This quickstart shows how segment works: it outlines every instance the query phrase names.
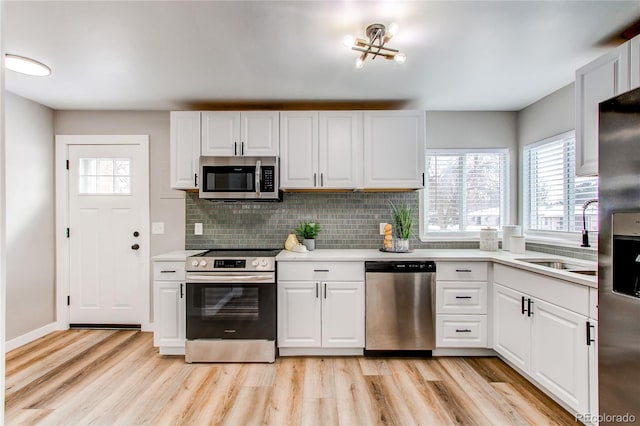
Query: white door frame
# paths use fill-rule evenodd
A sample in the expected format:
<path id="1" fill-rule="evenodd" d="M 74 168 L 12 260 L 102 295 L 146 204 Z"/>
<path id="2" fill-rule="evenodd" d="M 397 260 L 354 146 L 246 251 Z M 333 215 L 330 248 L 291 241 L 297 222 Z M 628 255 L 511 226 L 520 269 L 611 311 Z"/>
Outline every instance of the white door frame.
<path id="1" fill-rule="evenodd" d="M 145 153 L 142 165 L 143 170 L 141 174 L 147 179 L 146 189 L 149 195 L 149 135 L 55 135 L 55 195 L 56 227 L 55 231 L 56 249 L 56 322 L 58 330 L 65 330 L 69 328 L 69 311 L 66 298 L 69 294 L 70 282 L 69 263 L 70 265 L 69 240 L 66 236 L 66 230 L 69 226 L 69 203 L 68 184 L 69 180 L 66 166 L 69 145 L 141 145 Z M 150 299 L 150 224 L 149 197 L 147 197 L 141 213 L 142 221 L 140 240 L 140 244 L 147 248 L 146 254 L 143 258 L 143 277 L 146 290 L 142 296 L 142 307 L 143 317 L 141 323 L 142 331 L 151 331 L 152 329 L 149 319 Z"/>

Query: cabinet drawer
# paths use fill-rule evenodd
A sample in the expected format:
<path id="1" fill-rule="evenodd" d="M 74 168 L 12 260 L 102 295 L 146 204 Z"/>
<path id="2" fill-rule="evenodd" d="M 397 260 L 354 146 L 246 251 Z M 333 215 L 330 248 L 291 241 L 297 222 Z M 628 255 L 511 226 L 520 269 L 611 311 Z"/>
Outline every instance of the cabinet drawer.
<path id="1" fill-rule="evenodd" d="M 186 276 L 185 271 L 185 262 L 167 262 L 156 261 L 154 264 L 154 268 L 153 272 L 154 280 L 172 281 L 184 281 Z"/>
<path id="2" fill-rule="evenodd" d="M 278 264 L 278 280 L 295 281 L 364 281 L 364 262 L 282 262 Z"/>
<path id="3" fill-rule="evenodd" d="M 487 281 L 488 271 L 488 264 L 485 262 L 438 262 L 436 268 L 436 279 L 439 281 L 443 280 L 450 281 Z"/>
<path id="4" fill-rule="evenodd" d="M 450 348 L 454 347 L 471 348 L 487 348 L 487 315 L 436 315 L 436 347 Z"/>
<path id="5" fill-rule="evenodd" d="M 487 282 L 462 282 L 446 281 L 442 282 L 438 281 L 436 284 L 436 313 L 441 314 L 487 314 Z"/>

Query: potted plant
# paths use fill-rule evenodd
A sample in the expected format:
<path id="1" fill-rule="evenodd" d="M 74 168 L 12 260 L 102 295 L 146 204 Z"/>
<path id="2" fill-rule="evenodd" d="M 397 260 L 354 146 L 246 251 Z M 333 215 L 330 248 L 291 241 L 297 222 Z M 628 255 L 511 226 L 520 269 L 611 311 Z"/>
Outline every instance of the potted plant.
<path id="1" fill-rule="evenodd" d="M 403 202 L 397 207 L 393 202 L 389 201 L 392 210 L 395 227 L 395 233 L 398 240 L 397 251 L 409 251 L 409 238 L 411 238 L 413 218 L 413 209 L 404 202 Z"/>
<path id="2" fill-rule="evenodd" d="M 320 231 L 320 226 L 318 222 L 302 221 L 298 227 L 295 231 L 297 235 L 303 239 L 302 244 L 310 251 L 315 250 L 315 239 L 317 235 Z"/>

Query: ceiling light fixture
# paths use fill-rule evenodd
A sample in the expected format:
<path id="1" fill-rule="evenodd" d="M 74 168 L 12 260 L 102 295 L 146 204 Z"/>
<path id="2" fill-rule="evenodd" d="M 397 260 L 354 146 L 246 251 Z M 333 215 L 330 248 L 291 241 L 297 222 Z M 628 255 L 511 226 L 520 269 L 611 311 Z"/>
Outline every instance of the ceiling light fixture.
<path id="1" fill-rule="evenodd" d="M 20 73 L 32 76 L 47 76 L 51 74 L 51 69 L 44 64 L 33 59 L 11 54 L 5 54 L 5 67 L 10 70 Z"/>
<path id="2" fill-rule="evenodd" d="M 394 23 L 390 24 L 388 29 L 382 24 L 370 24 L 366 29 L 366 34 L 369 40 L 359 38 L 349 35 L 345 36 L 342 43 L 347 47 L 357 51 L 362 52 L 355 64 L 356 68 L 360 69 L 364 66 L 364 62 L 369 56 L 372 60 L 379 56 L 389 60 L 394 60 L 398 63 L 404 63 L 406 60 L 406 55 L 395 49 L 386 47 L 386 43 L 398 32 L 398 24 Z"/>

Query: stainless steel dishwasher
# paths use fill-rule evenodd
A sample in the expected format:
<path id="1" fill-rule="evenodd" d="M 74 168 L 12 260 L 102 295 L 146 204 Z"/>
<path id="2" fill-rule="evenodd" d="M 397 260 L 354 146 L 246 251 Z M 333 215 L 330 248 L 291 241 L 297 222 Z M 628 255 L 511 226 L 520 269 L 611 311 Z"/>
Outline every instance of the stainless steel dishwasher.
<path id="1" fill-rule="evenodd" d="M 366 298 L 366 334 L 365 351 L 429 351 L 435 348 L 435 278 L 436 266 L 434 261 L 386 261 L 382 262 L 365 262 Z"/>

